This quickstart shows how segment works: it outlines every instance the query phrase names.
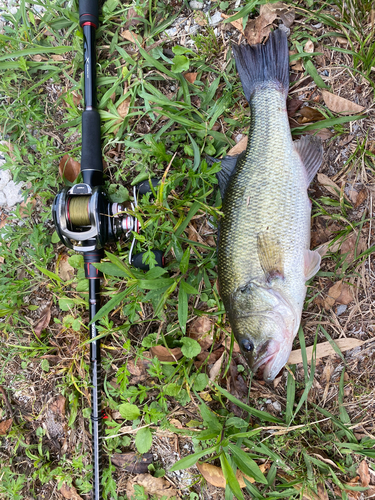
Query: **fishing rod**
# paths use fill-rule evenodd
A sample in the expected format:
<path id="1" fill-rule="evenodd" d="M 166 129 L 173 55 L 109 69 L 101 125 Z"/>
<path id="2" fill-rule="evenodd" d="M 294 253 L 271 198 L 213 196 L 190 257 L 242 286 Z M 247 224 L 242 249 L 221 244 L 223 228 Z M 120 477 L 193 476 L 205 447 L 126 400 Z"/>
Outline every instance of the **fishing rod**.
<path id="1" fill-rule="evenodd" d="M 103 249 L 106 243 L 117 240 L 123 235 L 128 236 L 133 232 L 140 232 L 140 225 L 136 217 L 130 214 L 125 206 L 109 202 L 103 186 L 103 164 L 101 148 L 101 136 L 100 117 L 97 107 L 96 82 L 96 60 L 95 43 L 96 31 L 99 25 L 99 0 L 79 0 L 79 21 L 83 32 L 84 46 L 84 110 L 82 114 L 82 137 L 81 168 L 82 182 L 71 187 L 65 187 L 54 199 L 52 212 L 56 230 L 61 242 L 70 249 L 83 253 L 85 275 L 89 282 L 90 358 L 91 388 L 91 406 L 93 469 L 93 500 L 102 500 L 102 422 L 104 415 L 101 408 L 101 398 L 102 386 L 100 341 L 96 324 L 93 320 L 100 308 L 100 281 L 102 274 L 95 266 L 103 258 Z M 129 205 L 132 214 L 137 205 L 137 196 L 142 195 L 151 190 L 149 180 L 133 188 L 134 202 Z M 143 254 L 132 255 L 135 241 L 134 236 L 129 253 L 129 263 L 141 269 L 149 268 L 143 262 Z M 153 250 L 157 265 L 163 266 L 163 253 L 159 250 Z M 151 178 L 151 182 L 154 188 L 159 180 Z"/>

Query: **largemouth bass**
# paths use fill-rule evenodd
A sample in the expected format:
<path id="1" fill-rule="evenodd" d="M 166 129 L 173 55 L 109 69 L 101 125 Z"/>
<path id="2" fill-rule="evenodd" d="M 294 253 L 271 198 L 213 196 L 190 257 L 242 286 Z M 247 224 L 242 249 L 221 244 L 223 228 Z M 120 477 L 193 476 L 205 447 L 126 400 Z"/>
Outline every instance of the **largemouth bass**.
<path id="1" fill-rule="evenodd" d="M 289 54 L 286 34 L 280 30 L 272 32 L 266 45 L 244 46 L 233 46 L 236 65 L 251 112 L 249 137 L 246 151 L 237 156 L 228 156 L 221 160 L 222 168 L 218 175 L 219 185 L 223 200 L 222 210 L 224 215 L 220 223 L 218 247 L 218 271 L 220 292 L 234 334 L 244 356 L 254 373 L 258 371 L 267 382 L 273 380 L 284 366 L 289 358 L 293 342 L 299 328 L 306 291 L 306 283 L 320 268 L 320 254 L 310 250 L 311 203 L 306 191 L 322 162 L 322 147 L 319 138 L 308 136 L 293 142 L 287 116 L 286 101 L 289 85 Z"/>

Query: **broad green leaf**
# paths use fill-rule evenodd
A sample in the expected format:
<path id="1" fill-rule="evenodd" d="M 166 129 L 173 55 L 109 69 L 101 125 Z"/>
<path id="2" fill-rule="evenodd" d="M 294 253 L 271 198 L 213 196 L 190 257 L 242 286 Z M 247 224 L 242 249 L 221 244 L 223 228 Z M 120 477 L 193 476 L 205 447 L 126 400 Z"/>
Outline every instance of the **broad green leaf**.
<path id="1" fill-rule="evenodd" d="M 194 54 L 194 51 L 188 48 L 177 45 L 176 44 L 173 48 L 172 46 L 172 52 L 176 55 L 182 55 L 186 53 L 195 55 Z"/>
<path id="2" fill-rule="evenodd" d="M 186 56 L 182 55 L 176 55 L 173 59 L 173 66 L 172 64 L 171 70 L 175 73 L 180 73 L 188 70 L 189 68 L 189 60 Z"/>
<path id="3" fill-rule="evenodd" d="M 193 387 L 195 391 L 200 392 L 204 390 L 207 386 L 209 382 L 209 378 L 208 378 L 207 374 L 203 373 L 199 373 L 195 378 L 193 383 Z"/>
<path id="4" fill-rule="evenodd" d="M 124 277 L 128 277 L 128 275 L 126 271 L 119 268 L 119 267 L 112 263 L 102 262 L 104 263 L 95 263 L 93 264 L 95 268 L 96 268 L 104 274 L 109 276 Z"/>
<path id="5" fill-rule="evenodd" d="M 197 290 L 189 284 L 183 280 L 181 280 L 180 283 L 180 287 L 182 287 L 187 294 L 191 294 L 194 295 L 198 294 L 198 290 Z"/>
<path id="6" fill-rule="evenodd" d="M 239 484 L 235 474 L 232 468 L 229 463 L 227 458 L 224 452 L 220 456 L 220 460 L 223 473 L 224 477 L 226 480 L 227 484 L 235 496 L 239 500 L 244 500 L 244 498 Z"/>
<path id="7" fill-rule="evenodd" d="M 134 420 L 138 418 L 141 414 L 140 410 L 139 409 L 136 405 L 129 403 L 124 403 L 120 405 L 118 409 L 122 417 L 126 420 Z"/>
<path id="8" fill-rule="evenodd" d="M 133 285 L 132 285 L 122 292 L 118 293 L 107 302 L 98 312 L 91 321 L 90 323 L 95 322 L 109 314 L 109 312 L 113 310 L 116 306 L 136 289 L 136 284 L 135 284 Z"/>
<path id="9" fill-rule="evenodd" d="M 236 445 L 229 442 L 229 447 L 232 453 L 233 458 L 235 462 L 239 469 L 247 475 L 253 478 L 257 482 L 264 484 L 268 484 L 267 480 L 260 469 L 256 462 L 249 457 L 249 455 Z"/>
<path id="10" fill-rule="evenodd" d="M 63 311 L 68 311 L 73 308 L 76 304 L 76 302 L 74 299 L 66 298 L 68 297 L 64 297 L 59 299 L 59 308 Z"/>
<path id="11" fill-rule="evenodd" d="M 180 460 L 173 465 L 168 471 L 173 472 L 179 470 L 186 469 L 196 464 L 197 461 L 204 456 L 214 452 L 217 449 L 218 445 L 214 445 L 206 449 L 188 456 Z"/>
<path id="12" fill-rule="evenodd" d="M 151 430 L 147 427 L 138 430 L 138 431 L 135 438 L 135 444 L 138 451 L 141 454 L 147 453 L 150 449 L 152 445 L 152 435 Z"/>
<path id="13" fill-rule="evenodd" d="M 174 283 L 174 279 L 172 278 L 157 278 L 159 279 L 151 280 L 139 280 L 138 283 L 139 288 L 153 290 L 161 289 L 162 288 L 170 285 Z"/>
<path id="14" fill-rule="evenodd" d="M 59 276 L 52 272 L 44 268 L 40 267 L 36 264 L 35 263 L 35 267 L 41 272 L 51 279 L 56 281 L 58 282 L 62 282 L 62 280 Z"/>
<path id="15" fill-rule="evenodd" d="M 190 247 L 188 247 L 185 251 L 183 255 L 179 264 L 180 269 L 182 274 L 185 274 L 188 270 L 189 263 L 190 257 Z"/>
<path id="16" fill-rule="evenodd" d="M 182 344 L 181 350 L 183 355 L 188 358 L 193 358 L 198 355 L 201 351 L 201 347 L 197 341 L 188 337 L 185 337 L 181 339 Z"/>
<path id="17" fill-rule="evenodd" d="M 73 268 L 78 269 L 82 268 L 84 263 L 84 260 L 83 255 L 77 254 L 73 255 L 72 255 L 68 258 L 68 262 Z"/>

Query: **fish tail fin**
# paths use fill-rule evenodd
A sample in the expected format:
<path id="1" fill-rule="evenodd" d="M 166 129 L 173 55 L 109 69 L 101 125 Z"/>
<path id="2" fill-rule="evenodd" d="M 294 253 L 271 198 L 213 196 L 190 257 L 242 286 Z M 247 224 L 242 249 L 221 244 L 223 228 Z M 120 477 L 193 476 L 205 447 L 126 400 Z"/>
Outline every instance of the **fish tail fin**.
<path id="1" fill-rule="evenodd" d="M 268 83 L 272 82 L 286 97 L 289 89 L 289 55 L 287 37 L 284 31 L 278 29 L 270 33 L 267 44 L 247 45 L 233 45 L 232 47 L 238 71 L 246 98 L 249 102 L 252 95 L 256 89 Z"/>

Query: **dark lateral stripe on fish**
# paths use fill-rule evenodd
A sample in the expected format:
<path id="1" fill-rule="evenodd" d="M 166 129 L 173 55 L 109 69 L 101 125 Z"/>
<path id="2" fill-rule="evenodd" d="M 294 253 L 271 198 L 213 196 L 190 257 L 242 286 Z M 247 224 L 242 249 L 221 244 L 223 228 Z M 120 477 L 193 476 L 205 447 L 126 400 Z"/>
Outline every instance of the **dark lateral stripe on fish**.
<path id="1" fill-rule="evenodd" d="M 246 98 L 249 101 L 256 88 L 261 86 L 266 83 L 271 81 L 287 96 L 289 85 L 289 55 L 287 37 L 284 31 L 278 29 L 270 34 L 269 39 L 265 45 L 258 44 L 254 46 L 246 45 L 233 45 L 232 47 L 235 58 L 237 68 Z"/>

